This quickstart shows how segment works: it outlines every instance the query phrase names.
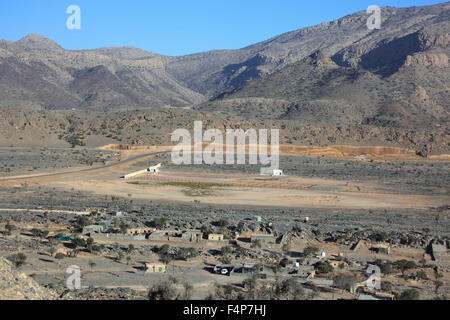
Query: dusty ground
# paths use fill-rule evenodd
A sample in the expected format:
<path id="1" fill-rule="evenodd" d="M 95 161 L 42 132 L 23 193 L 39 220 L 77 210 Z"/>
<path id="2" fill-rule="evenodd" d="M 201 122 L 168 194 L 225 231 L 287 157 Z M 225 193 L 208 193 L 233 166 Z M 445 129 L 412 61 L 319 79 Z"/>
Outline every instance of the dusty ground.
<path id="1" fill-rule="evenodd" d="M 118 177 L 134 171 L 142 169 L 159 161 L 157 157 L 149 157 L 127 163 L 88 172 L 75 172 L 85 168 L 80 166 L 62 170 L 43 168 L 42 172 L 46 174 L 54 172 L 74 172 L 66 175 L 31 179 L 27 183 L 40 184 L 66 190 L 76 190 L 103 195 L 113 195 L 133 199 L 184 202 L 200 201 L 212 205 L 225 205 L 231 202 L 237 205 L 248 205 L 293 207 L 364 208 L 401 208 L 422 209 L 441 206 L 449 203 L 450 199 L 447 192 L 436 194 L 407 193 L 385 186 L 383 179 L 364 179 L 364 177 L 350 177 L 346 179 L 316 178 L 296 172 L 283 178 L 273 179 L 250 172 L 213 172 L 190 167 L 174 167 L 166 157 L 161 172 L 138 177 L 132 180 L 122 180 Z M 363 155 L 378 158 L 385 152 L 389 161 L 399 161 L 394 155 L 408 156 L 411 161 L 417 161 L 417 157 L 406 151 L 392 148 L 366 150 L 359 150 Z M 113 162 L 128 159 L 145 153 L 166 150 L 164 147 L 149 147 L 144 149 L 120 150 L 121 154 Z M 173 182 L 204 183 L 212 185 L 205 191 L 178 185 L 166 185 Z M 340 157 L 347 161 L 356 162 L 347 158 L 356 152 L 354 148 L 348 147 L 339 149 Z M 319 152 L 315 149 L 298 148 L 281 148 L 286 152 L 292 153 Z M 20 182 L 0 182 L 1 184 L 18 185 Z M 321 151 L 325 154 L 331 151 L 327 149 Z M 116 149 L 108 145 L 105 149 Z M 32 174 L 39 175 L 38 169 Z M 17 176 L 26 178 L 26 174 Z M 332 157 L 337 155 L 333 152 Z"/>

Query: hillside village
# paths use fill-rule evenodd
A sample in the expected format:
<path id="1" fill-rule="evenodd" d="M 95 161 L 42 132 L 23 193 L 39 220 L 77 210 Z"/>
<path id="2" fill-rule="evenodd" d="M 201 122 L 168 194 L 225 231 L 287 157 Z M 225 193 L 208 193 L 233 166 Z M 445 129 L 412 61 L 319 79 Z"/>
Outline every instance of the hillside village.
<path id="1" fill-rule="evenodd" d="M 446 297 L 448 293 L 449 267 L 448 238 L 435 238 L 429 233 L 406 234 L 402 237 L 394 237 L 386 232 L 370 232 L 359 228 L 321 233 L 314 218 L 304 217 L 292 224 L 291 230 L 277 231 L 276 222 L 258 215 L 242 219 L 239 223 L 231 223 L 226 219 L 218 219 L 196 229 L 196 224 L 178 223 L 162 216 L 146 222 L 138 210 L 129 212 L 90 208 L 84 213 L 79 213 L 68 223 L 37 224 L 24 221 L 15 222 L 14 217 L 2 218 L 1 253 L 20 268 L 26 268 L 26 262 L 63 265 L 84 264 L 90 279 L 82 280 L 82 290 L 95 290 L 91 283 L 96 283 L 98 287 L 110 287 L 111 275 L 101 275 L 109 270 L 132 269 L 132 273 L 139 275 L 137 282 L 117 284 L 117 290 L 136 287 L 135 283 L 147 278 L 150 288 L 161 284 L 177 286 L 177 277 L 189 282 L 190 274 L 207 284 L 208 289 L 198 293 L 195 288 L 191 288 L 190 298 L 224 298 L 223 292 L 227 292 L 228 298 L 249 297 L 249 286 L 263 286 L 252 293 L 254 298 L 264 298 L 267 293 L 263 288 L 279 283 L 300 288 L 296 298 L 323 299 L 332 297 L 340 299 L 384 300 Z M 379 288 L 368 287 L 366 270 L 371 265 L 379 266 L 381 272 Z M 56 281 L 47 275 L 39 279 L 63 296 L 69 294 L 65 288 L 55 285 Z M 21 248 L 22 262 L 20 256 L 12 250 L 15 246 Z M 146 297 L 141 288 L 140 293 L 127 293 L 138 297 Z M 45 212 L 46 219 L 55 220 L 52 213 Z"/>

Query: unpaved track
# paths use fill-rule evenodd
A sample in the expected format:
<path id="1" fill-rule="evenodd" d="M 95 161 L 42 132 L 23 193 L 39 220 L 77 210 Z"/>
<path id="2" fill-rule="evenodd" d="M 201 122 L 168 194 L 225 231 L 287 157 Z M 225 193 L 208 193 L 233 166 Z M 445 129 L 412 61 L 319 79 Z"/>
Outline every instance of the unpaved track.
<path id="1" fill-rule="evenodd" d="M 120 166 L 127 164 L 131 164 L 131 163 L 141 159 L 160 154 L 164 154 L 169 151 L 165 151 L 163 152 L 157 152 L 147 153 L 139 155 L 117 162 L 98 167 L 83 169 L 65 172 L 61 172 L 46 174 L 23 176 L 12 177 L 4 178 L 0 179 L 0 182 L 16 181 L 23 180 L 27 180 L 41 178 L 61 176 L 66 175 L 83 173 L 90 172 L 94 172 L 100 170 L 107 169 Z"/>

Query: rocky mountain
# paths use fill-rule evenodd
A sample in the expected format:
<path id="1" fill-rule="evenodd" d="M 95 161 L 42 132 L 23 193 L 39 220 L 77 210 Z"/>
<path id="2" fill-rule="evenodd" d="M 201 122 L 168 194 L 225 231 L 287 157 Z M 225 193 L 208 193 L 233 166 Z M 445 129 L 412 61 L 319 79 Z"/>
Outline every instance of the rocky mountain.
<path id="1" fill-rule="evenodd" d="M 381 13 L 382 22 L 380 30 L 370 30 L 367 26 L 368 14 L 364 11 L 349 15 L 340 19 L 310 27 L 289 32 L 260 43 L 239 50 L 223 51 L 215 51 L 173 58 L 166 64 L 166 70 L 189 88 L 211 97 L 231 90 L 246 83 L 247 81 L 258 78 L 282 69 L 291 64 L 300 61 L 319 50 L 325 57 L 332 57 L 335 62 L 341 65 L 354 65 L 361 64 L 366 69 L 385 75 L 393 71 L 401 65 L 402 59 L 420 52 L 424 49 L 411 42 L 412 47 L 407 47 L 407 43 L 418 34 L 432 34 L 427 40 L 432 42 L 423 45 L 434 45 L 439 43 L 443 47 L 448 39 L 448 26 L 450 2 L 431 6 L 403 8 L 383 7 Z"/>
<path id="2" fill-rule="evenodd" d="M 166 105 L 177 106 L 187 106 L 204 100 L 203 96 L 181 85 L 164 70 L 164 64 L 161 57 L 135 48 L 120 48 L 83 51 L 71 51 L 65 50 L 50 40 L 37 35 L 30 35 L 16 42 L 0 41 L 0 106 L 15 108 L 50 109 L 89 109 L 102 111 L 120 108 L 157 107 Z"/>
<path id="3" fill-rule="evenodd" d="M 431 6 L 404 8 L 382 7 L 382 25 L 380 30 L 370 30 L 366 24 L 369 15 L 364 11 L 349 15 L 337 20 L 290 32 L 239 50 L 220 50 L 178 57 L 168 57 L 130 47 L 75 51 L 65 50 L 52 41 L 36 35 L 30 35 L 16 42 L 0 41 L 0 107 L 47 109 L 86 109 L 100 111 L 142 107 L 179 106 L 188 107 L 195 105 L 198 110 L 253 118 L 284 119 L 305 122 L 354 125 L 365 124 L 380 126 L 406 126 L 429 125 L 446 126 L 449 113 L 449 56 L 450 2 Z"/>
<path id="4" fill-rule="evenodd" d="M 246 83 L 202 105 L 200 109 L 251 117 L 260 117 L 274 119 L 289 119 L 309 123 L 360 124 L 372 124 L 380 126 L 407 126 L 411 127 L 424 126 L 448 126 L 450 107 L 450 93 L 448 85 L 450 81 L 449 49 L 450 37 L 450 4 L 419 8 L 395 9 L 388 8 L 383 11 L 390 13 L 380 30 L 371 32 L 339 50 L 340 45 L 331 45 L 328 40 L 325 45 L 303 58 L 267 75 Z M 326 25 L 328 29 L 337 24 L 344 28 L 362 23 L 361 16 L 357 14 Z"/>

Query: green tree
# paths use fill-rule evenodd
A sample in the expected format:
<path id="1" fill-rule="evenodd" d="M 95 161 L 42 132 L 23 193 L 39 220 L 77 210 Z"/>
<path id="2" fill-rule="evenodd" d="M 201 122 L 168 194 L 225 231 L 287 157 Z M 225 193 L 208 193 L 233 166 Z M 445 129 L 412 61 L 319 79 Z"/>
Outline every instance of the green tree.
<path id="1" fill-rule="evenodd" d="M 416 268 L 416 264 L 412 261 L 404 260 L 405 259 L 397 261 L 394 264 L 397 269 L 401 271 L 403 277 L 404 275 L 405 277 L 405 272 L 410 269 L 415 268 Z"/>
<path id="2" fill-rule="evenodd" d="M 152 222 L 152 226 L 156 228 L 164 228 L 168 221 L 168 219 L 164 217 L 159 217 L 161 218 L 155 218 Z"/>
<path id="3" fill-rule="evenodd" d="M 71 239 L 71 242 L 75 248 L 82 247 L 84 248 L 86 245 L 86 241 L 82 238 L 76 237 Z"/>
<path id="4" fill-rule="evenodd" d="M 90 219 L 86 216 L 78 216 L 75 222 L 75 228 L 78 230 L 82 230 L 83 228 L 84 227 L 90 225 L 91 223 Z"/>
<path id="5" fill-rule="evenodd" d="M 127 223 L 121 222 L 120 227 L 120 231 L 122 234 L 126 234 L 128 230 L 128 225 L 126 224 Z"/>
<path id="6" fill-rule="evenodd" d="M 307 256 L 311 256 L 317 254 L 319 252 L 319 248 L 311 246 L 306 247 L 303 251 L 304 255 Z"/>
<path id="7" fill-rule="evenodd" d="M 179 248 L 179 249 L 176 255 L 176 259 L 178 260 L 182 260 L 186 261 L 190 259 L 194 258 L 198 256 L 198 252 L 197 249 L 190 247 L 192 248 Z"/>

